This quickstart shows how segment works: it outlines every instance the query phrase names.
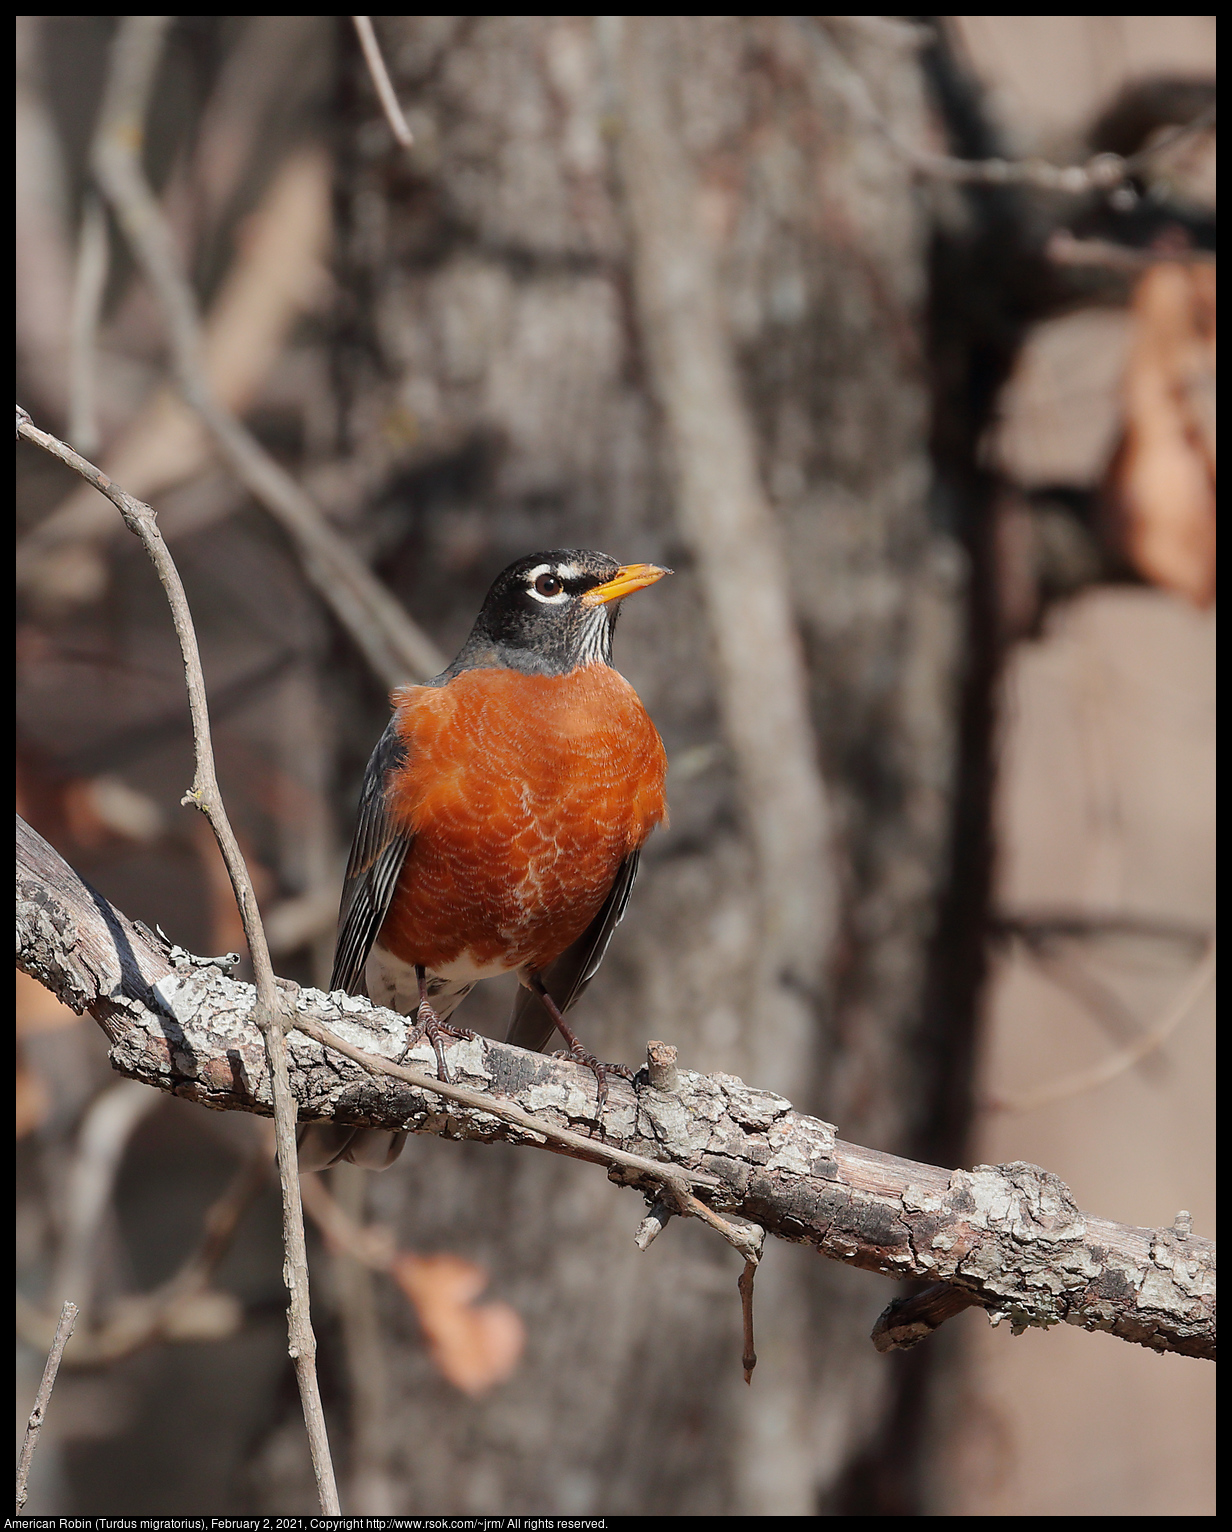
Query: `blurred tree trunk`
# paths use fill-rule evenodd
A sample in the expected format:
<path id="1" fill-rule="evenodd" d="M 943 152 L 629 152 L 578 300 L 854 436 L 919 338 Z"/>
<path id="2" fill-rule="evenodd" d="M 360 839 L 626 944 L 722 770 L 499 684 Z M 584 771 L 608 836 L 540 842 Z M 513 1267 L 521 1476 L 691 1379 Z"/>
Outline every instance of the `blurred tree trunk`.
<path id="1" fill-rule="evenodd" d="M 629 915 L 579 1013 L 578 1029 L 603 1057 L 640 1063 L 648 1036 L 676 1042 L 686 1067 L 732 1070 L 834 1120 L 848 1139 L 913 1154 L 936 1116 L 936 1019 L 924 1015 L 931 939 L 950 868 L 966 603 L 963 552 L 932 519 L 925 329 L 928 210 L 901 159 L 867 116 L 867 97 L 899 139 L 919 142 L 926 128 L 921 63 L 908 28 L 873 20 L 380 18 L 381 41 L 417 140 L 409 157 L 392 147 L 352 40 L 341 32 L 338 182 L 340 320 L 333 351 L 341 443 L 376 489 L 355 520 L 396 592 L 452 653 L 496 570 L 530 549 L 580 545 L 674 566 L 677 578 L 627 606 L 616 657 L 645 700 L 670 750 L 672 829 L 651 841 Z M 897 1414 L 905 1372 L 873 1350 L 867 1334 L 892 1285 L 783 1246 L 769 1250 L 758 1280 L 759 1367 L 750 1390 L 741 1382 L 737 1256 L 699 1226 L 673 1224 L 645 1256 L 631 1242 L 641 1210 L 581 1166 L 420 1140 L 371 1189 L 372 1208 L 416 1251 L 453 1250 L 482 1261 L 529 1325 L 528 1353 L 511 1383 L 475 1403 L 434 1376 L 408 1315 L 386 1294 L 392 1495 L 412 1512 L 788 1513 L 870 1511 L 847 1487 L 851 1469 Z M 681 150 L 687 209 L 716 273 L 722 353 L 734 367 L 798 627 L 830 825 L 838 926 L 825 970 L 797 981 L 762 973 L 766 893 L 749 824 L 759 811 L 722 721 L 726 660 L 713 623 L 744 624 L 739 589 L 715 612 L 698 523 L 676 513 L 684 469 L 646 306 L 625 114 L 649 57 Z M 466 1020 L 497 1032 L 509 997 L 471 1001 Z M 380 731 L 384 700 L 370 693 L 369 739 Z M 828 915 L 818 912 L 815 948 L 821 963 Z M 749 993 L 759 972 L 772 998 Z"/>

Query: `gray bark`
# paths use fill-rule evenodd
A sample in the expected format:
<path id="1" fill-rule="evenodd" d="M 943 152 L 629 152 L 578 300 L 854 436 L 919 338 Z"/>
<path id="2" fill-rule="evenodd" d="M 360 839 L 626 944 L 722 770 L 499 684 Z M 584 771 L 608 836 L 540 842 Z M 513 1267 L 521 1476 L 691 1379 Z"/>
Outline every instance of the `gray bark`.
<path id="1" fill-rule="evenodd" d="M 924 1126 L 936 1119 L 935 1036 L 971 1031 L 970 1006 L 927 1015 L 929 947 L 951 862 L 965 604 L 963 556 L 931 514 L 924 323 L 929 212 L 900 157 L 850 106 L 855 69 L 898 139 L 917 143 L 926 129 L 920 63 L 895 29 L 772 18 L 652 18 L 632 28 L 656 67 L 649 82 L 617 25 L 587 18 L 389 18 L 376 24 L 417 141 L 410 155 L 392 145 L 346 21 L 340 21 L 339 97 L 327 107 L 337 151 L 337 313 L 309 438 L 332 457 L 305 470 L 334 517 L 444 651 L 460 643 L 494 572 L 531 548 L 586 544 L 676 567 L 676 579 L 627 605 L 616 653 L 667 740 L 672 828 L 650 841 L 629 915 L 577 1015 L 582 1037 L 604 1057 L 640 1063 L 647 1035 L 676 1041 L 684 1066 L 752 1078 L 883 1151 L 924 1158 Z M 760 1367 L 751 1391 L 739 1379 L 738 1259 L 698 1225 L 677 1222 L 644 1260 L 632 1248 L 623 1205 L 592 1171 L 548 1155 L 505 1155 L 419 1136 L 396 1171 L 371 1183 L 371 1209 L 413 1250 L 452 1250 L 484 1262 L 532 1335 L 517 1381 L 476 1405 L 435 1378 L 404 1310 L 386 1293 L 391 1499 L 407 1511 L 799 1512 L 850 1504 L 835 1488 L 895 1415 L 903 1374 L 865 1339 L 890 1284 L 785 1244 L 772 1249 L 758 1274 Z M 277 541 L 249 514 L 192 546 L 219 585 L 193 597 L 219 704 L 229 681 L 290 640 L 322 678 L 344 770 L 358 770 L 385 722 L 385 698 L 344 657 Z M 124 710 L 112 693 L 48 694 L 37 720 L 59 754 L 158 706 L 179 719 L 175 684 L 143 680 Z M 672 215 L 707 286 L 703 329 L 658 335 L 654 241 Z M 300 1509 L 312 1501 L 295 1413 L 272 1429 L 252 1476 L 264 1510 Z M 645 217 L 646 172 L 625 120 L 639 89 L 654 89 L 680 204 Z M 478 991 L 458 1019 L 496 1031 L 509 999 Z M 290 731 L 261 722 L 259 754 L 299 754 Z M 709 505 L 713 452 L 740 471 L 719 476 L 729 498 Z M 330 777 L 332 746 L 313 725 L 301 732 Z M 795 654 L 767 653 L 766 634 L 786 628 Z M 148 622 L 135 645 L 147 665 L 160 641 Z M 679 390 L 680 367 L 701 359 L 708 373 Z M 707 399 L 724 412 L 698 435 Z"/>
<path id="2" fill-rule="evenodd" d="M 394 1068 L 405 1047 L 406 1019 L 361 999 L 288 986 L 298 1023 L 289 1036 L 290 1076 L 302 1119 L 354 1123 L 451 1139 L 538 1146 L 608 1166 L 608 1179 L 658 1198 L 665 1184 L 642 1167 L 610 1163 L 618 1153 L 694 1173 L 709 1205 L 838 1261 L 901 1278 L 936 1277 L 1018 1329 L 1067 1322 L 1148 1346 L 1213 1359 L 1215 1352 L 1215 1246 L 1181 1226 L 1152 1232 L 1085 1215 L 1057 1176 L 1027 1164 L 948 1171 L 843 1142 L 831 1124 L 795 1111 L 788 1100 L 729 1076 L 676 1070 L 668 1088 L 612 1082 L 603 1140 L 556 1142 L 498 1115 L 509 1104 L 555 1127 L 585 1127 L 593 1114 L 594 1077 L 583 1067 L 479 1038 L 451 1043 L 446 1050 L 452 1078 L 480 1097 L 473 1104 L 446 1099 L 403 1074 L 375 1072 L 307 1034 L 320 1028 Z M 95 1015 L 109 1038 L 111 1065 L 124 1075 L 212 1108 L 272 1115 L 272 1090 L 253 986 L 229 978 L 216 960 L 197 959 L 164 944 L 116 910 L 19 818 L 17 822 L 17 964 L 75 1008 Z M 426 1040 L 410 1053 L 410 1063 L 431 1063 L 434 1052 Z"/>
<path id="3" fill-rule="evenodd" d="M 706 483 L 672 396 L 671 337 L 650 334 L 656 295 L 646 287 L 646 221 L 637 211 L 627 52 L 590 18 L 389 18 L 381 34 L 417 139 L 408 170 L 369 117 L 343 145 L 341 283 L 370 302 L 371 328 L 356 325 L 337 352 L 354 455 L 388 462 L 391 433 L 409 441 L 383 511 L 391 576 L 413 611 L 460 639 L 494 567 L 532 547 L 583 542 L 677 567 L 677 580 L 624 614 L 616 659 L 644 696 L 673 758 L 671 834 L 650 844 L 630 914 L 580 1017 L 585 1035 L 606 1057 L 639 1060 L 646 1034 L 676 1040 L 686 1063 L 752 1076 L 887 1150 L 910 1150 L 930 1107 L 921 1098 L 925 976 L 937 902 L 948 870 L 964 596 L 962 554 L 930 518 L 923 324 L 928 217 L 905 163 L 848 110 L 847 72 L 857 67 L 898 137 L 918 142 L 926 124 L 918 60 L 899 44 L 783 18 L 652 19 L 640 39 L 672 86 L 663 109 L 684 155 L 682 220 L 701 226 L 716 275 L 718 316 L 802 643 L 806 692 L 829 809 L 833 865 L 817 875 L 839 894 L 836 958 L 820 972 L 799 961 L 808 933 L 787 932 L 805 982 L 759 981 L 767 924 L 766 847 L 791 846 L 790 805 L 756 789 L 756 716 L 732 736 L 733 663 L 715 629 L 754 644 L 731 551 L 719 610 L 695 485 Z M 475 1184 L 421 1151 L 414 1174 L 380 1183 L 375 1196 L 412 1244 L 476 1240 L 462 1203 L 507 1198 L 520 1217 L 481 1238 L 539 1334 L 524 1381 L 552 1423 L 523 1456 L 499 1446 L 529 1428 L 494 1401 L 470 1427 L 407 1391 L 399 1410 L 415 1504 L 439 1505 L 428 1488 L 476 1430 L 497 1501 L 569 1509 L 813 1512 L 893 1407 L 893 1375 L 864 1339 L 882 1296 L 836 1268 L 775 1253 L 761 1273 L 760 1373 L 748 1398 L 728 1369 L 726 1256 L 686 1235 L 671 1254 L 672 1274 L 637 1272 L 611 1227 L 616 1212 L 551 1164 L 477 1168 Z M 568 1257 L 542 1237 L 563 1197 L 576 1208 Z M 813 897 L 816 962 L 833 916 L 824 894 Z M 447 598 L 433 572 L 444 558 L 458 573 Z M 765 744 L 795 750 L 775 733 L 767 698 Z M 779 910 L 809 906 L 774 886 Z M 748 579 L 772 564 L 748 549 Z M 597 1399 L 593 1377 L 625 1380 Z"/>

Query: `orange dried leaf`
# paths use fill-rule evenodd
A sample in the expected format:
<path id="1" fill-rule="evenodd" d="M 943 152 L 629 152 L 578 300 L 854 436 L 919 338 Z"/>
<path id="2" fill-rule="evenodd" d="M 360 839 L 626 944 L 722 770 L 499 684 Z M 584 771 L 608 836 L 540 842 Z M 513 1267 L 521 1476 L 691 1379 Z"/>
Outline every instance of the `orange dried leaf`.
<path id="1" fill-rule="evenodd" d="M 449 1253 L 425 1257 L 403 1252 L 395 1256 L 390 1271 L 416 1311 L 434 1362 L 445 1378 L 472 1397 L 483 1393 L 512 1374 L 525 1344 L 525 1327 L 520 1317 L 509 1305 L 498 1301 L 477 1305 L 474 1301 L 489 1283 L 484 1269 Z"/>
<path id="2" fill-rule="evenodd" d="M 1203 608 L 1214 600 L 1216 584 L 1216 479 L 1212 405 L 1215 375 L 1215 279 L 1213 267 L 1162 261 L 1148 269 L 1138 283 L 1133 301 L 1134 337 L 1124 380 L 1125 438 L 1110 471 L 1110 491 L 1127 557 L 1143 577 Z"/>

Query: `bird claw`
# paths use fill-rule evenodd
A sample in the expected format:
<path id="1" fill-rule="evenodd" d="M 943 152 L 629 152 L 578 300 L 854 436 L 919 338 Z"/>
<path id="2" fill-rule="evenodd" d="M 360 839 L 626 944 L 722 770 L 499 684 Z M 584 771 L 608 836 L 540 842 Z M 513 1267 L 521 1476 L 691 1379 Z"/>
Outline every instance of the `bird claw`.
<path id="1" fill-rule="evenodd" d="M 425 1002 L 421 1002 L 415 1013 L 415 1018 L 403 1054 L 404 1059 L 423 1037 L 431 1043 L 436 1056 L 438 1078 L 445 1083 L 454 1083 L 445 1056 L 443 1042 L 445 1038 L 473 1040 L 477 1034 L 468 1029 L 457 1027 L 440 1019 L 432 1007 Z"/>
<path id="2" fill-rule="evenodd" d="M 625 1065 L 604 1062 L 586 1050 L 579 1043 L 558 1051 L 551 1056 L 560 1059 L 569 1059 L 591 1070 L 597 1081 L 597 1094 L 595 1123 L 601 1139 L 606 1139 L 606 1132 L 603 1122 L 603 1113 L 608 1094 L 607 1077 L 610 1072 L 631 1081 L 635 1073 Z"/>

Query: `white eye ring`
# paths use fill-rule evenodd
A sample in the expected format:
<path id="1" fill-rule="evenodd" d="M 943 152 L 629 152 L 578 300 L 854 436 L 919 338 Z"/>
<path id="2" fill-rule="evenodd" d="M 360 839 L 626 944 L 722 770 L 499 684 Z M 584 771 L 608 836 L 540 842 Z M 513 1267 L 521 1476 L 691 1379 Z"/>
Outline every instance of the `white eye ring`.
<path id="1" fill-rule="evenodd" d="M 538 582 L 544 575 L 561 582 L 561 571 L 551 565 L 545 564 L 528 571 L 527 576 L 529 594 L 542 604 L 562 604 L 570 598 L 562 582 L 560 590 L 551 595 L 545 594 L 536 588 Z"/>

